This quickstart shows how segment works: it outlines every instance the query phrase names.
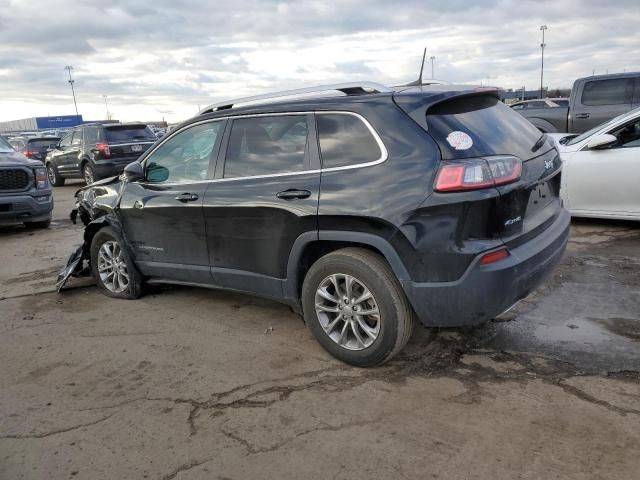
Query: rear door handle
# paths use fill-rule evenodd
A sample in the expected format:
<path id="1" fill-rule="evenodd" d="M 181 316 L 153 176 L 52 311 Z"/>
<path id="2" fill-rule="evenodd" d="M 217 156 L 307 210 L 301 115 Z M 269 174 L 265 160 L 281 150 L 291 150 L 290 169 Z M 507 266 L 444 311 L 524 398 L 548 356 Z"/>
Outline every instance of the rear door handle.
<path id="1" fill-rule="evenodd" d="M 277 198 L 287 200 L 310 198 L 311 192 L 307 190 L 289 189 L 284 191 L 278 192 L 276 195 Z"/>
<path id="2" fill-rule="evenodd" d="M 590 113 L 579 113 L 581 114 L 576 114 L 576 118 L 581 119 L 588 119 L 590 117 Z"/>
<path id="3" fill-rule="evenodd" d="M 182 193 L 176 196 L 175 199 L 183 203 L 190 202 L 198 200 L 198 195 L 186 192 L 187 193 Z"/>

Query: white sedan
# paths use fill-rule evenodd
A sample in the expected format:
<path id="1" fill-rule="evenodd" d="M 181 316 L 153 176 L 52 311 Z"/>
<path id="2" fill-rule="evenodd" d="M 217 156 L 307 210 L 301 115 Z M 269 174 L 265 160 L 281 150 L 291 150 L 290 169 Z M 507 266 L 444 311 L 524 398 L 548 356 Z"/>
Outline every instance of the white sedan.
<path id="1" fill-rule="evenodd" d="M 561 193 L 565 206 L 573 216 L 640 220 L 640 108 L 637 108 L 579 135 L 561 134 L 548 134 L 556 141 L 563 164 L 561 187 Z"/>

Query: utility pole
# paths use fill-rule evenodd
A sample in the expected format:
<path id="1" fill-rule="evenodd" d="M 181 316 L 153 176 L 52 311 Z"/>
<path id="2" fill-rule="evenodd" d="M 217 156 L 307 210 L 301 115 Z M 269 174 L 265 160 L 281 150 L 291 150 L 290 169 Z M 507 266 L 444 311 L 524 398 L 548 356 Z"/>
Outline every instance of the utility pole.
<path id="1" fill-rule="evenodd" d="M 436 58 L 435 56 L 431 56 L 430 58 L 431 62 L 431 78 L 433 81 L 434 77 L 434 62 Z"/>
<path id="2" fill-rule="evenodd" d="M 544 56 L 544 50 L 546 46 L 545 39 L 545 32 L 548 28 L 547 25 L 542 25 L 540 26 L 540 30 L 542 33 L 542 41 L 540 45 L 541 49 L 541 70 L 540 93 L 540 97 L 542 100 L 543 96 L 543 88 Z"/>
<path id="3" fill-rule="evenodd" d="M 71 70 L 74 68 L 70 65 L 66 65 L 64 69 L 68 71 L 69 79 L 68 81 L 71 87 L 76 115 L 79 116 L 78 112 L 75 94 L 74 85 L 74 79 L 73 81 L 71 74 Z"/>
<path id="4" fill-rule="evenodd" d="M 110 120 L 109 111 L 107 101 L 107 95 L 102 95 L 103 98 L 105 103 L 106 113 L 106 119 L 109 120 Z"/>

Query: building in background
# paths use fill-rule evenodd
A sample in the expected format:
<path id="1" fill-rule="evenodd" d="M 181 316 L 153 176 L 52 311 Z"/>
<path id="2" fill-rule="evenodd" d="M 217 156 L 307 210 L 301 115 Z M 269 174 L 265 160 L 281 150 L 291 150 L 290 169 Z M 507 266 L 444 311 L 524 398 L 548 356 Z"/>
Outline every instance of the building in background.
<path id="1" fill-rule="evenodd" d="M 73 127 L 84 123 L 83 120 L 82 115 L 65 115 L 61 116 L 37 117 L 28 118 L 24 119 L 0 122 L 0 132 L 16 132 L 33 131 L 45 129 L 60 129 Z"/>

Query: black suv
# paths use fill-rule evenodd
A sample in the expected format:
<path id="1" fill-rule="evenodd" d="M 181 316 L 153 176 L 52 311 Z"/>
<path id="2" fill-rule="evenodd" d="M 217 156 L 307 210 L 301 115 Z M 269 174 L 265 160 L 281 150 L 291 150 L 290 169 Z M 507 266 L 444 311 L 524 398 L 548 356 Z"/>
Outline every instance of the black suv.
<path id="1" fill-rule="evenodd" d="M 297 97 L 256 98 L 213 106 L 179 126 L 114 181 L 99 182 L 78 192 L 76 212 L 86 225 L 85 244 L 71 256 L 58 281 L 61 289 L 69 275 L 91 271 L 106 295 L 133 299 L 141 294 L 143 282 L 185 284 L 245 292 L 286 302 L 299 312 L 324 348 L 341 360 L 357 366 L 379 365 L 394 356 L 408 342 L 416 318 L 426 326 L 452 327 L 475 324 L 495 317 L 535 289 L 559 262 L 568 240 L 570 218 L 559 198 L 561 162 L 553 142 L 499 100 L 498 91 L 465 87 L 416 87 L 393 91 L 376 84 L 351 84 L 290 92 Z M 309 97 L 316 91 L 339 90 L 343 95 Z"/>
<path id="2" fill-rule="evenodd" d="M 134 161 L 152 145 L 158 139 L 147 125 L 136 123 L 128 124 L 88 124 L 75 128 L 64 136 L 60 141 L 52 145 L 50 151 L 45 160 L 48 175 L 51 185 L 60 186 L 64 185 L 66 178 L 83 178 L 87 184 L 92 184 L 95 180 L 121 174 L 126 165 Z"/>

